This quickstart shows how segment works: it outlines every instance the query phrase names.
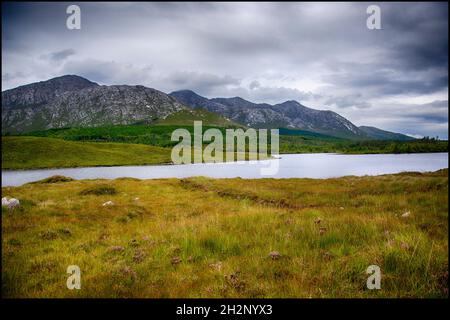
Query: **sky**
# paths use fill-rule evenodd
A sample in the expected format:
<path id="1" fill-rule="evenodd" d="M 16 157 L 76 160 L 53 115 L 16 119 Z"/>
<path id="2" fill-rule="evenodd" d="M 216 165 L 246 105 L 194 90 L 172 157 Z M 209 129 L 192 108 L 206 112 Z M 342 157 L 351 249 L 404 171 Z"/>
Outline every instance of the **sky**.
<path id="1" fill-rule="evenodd" d="M 417 137 L 426 136 L 448 139 L 448 4 L 444 3 L 286 3 L 246 3 L 242 2 L 164 3 L 18 3 L 2 3 L 2 90 L 67 74 L 75 74 L 104 85 L 123 84 L 148 86 L 168 93 L 178 90 L 189 89 L 207 98 L 239 96 L 252 102 L 279 103 L 289 100 L 296 100 L 308 107 L 337 112 L 357 125 L 368 125 Z M 67 6 L 77 4 L 81 10 L 81 30 L 71 30 L 66 27 Z M 380 6 L 381 29 L 369 30 L 365 21 L 371 16 L 365 10 L 372 4 Z"/>

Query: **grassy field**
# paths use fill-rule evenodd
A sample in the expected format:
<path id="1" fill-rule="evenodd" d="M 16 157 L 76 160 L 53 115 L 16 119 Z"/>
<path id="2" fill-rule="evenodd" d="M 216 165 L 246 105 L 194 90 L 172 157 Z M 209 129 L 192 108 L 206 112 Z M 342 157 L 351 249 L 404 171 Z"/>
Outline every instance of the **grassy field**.
<path id="1" fill-rule="evenodd" d="M 10 136 L 6 137 L 2 137 L 2 169 L 14 170 L 27 169 L 58 168 L 97 166 L 145 165 L 168 164 L 173 164 L 171 157 L 172 149 L 154 146 L 150 146 L 141 144 L 73 141 L 51 138 L 39 137 Z M 248 160 L 250 155 L 247 149 L 247 152 L 233 152 L 236 160 L 239 154 Z M 194 153 L 198 152 L 202 157 L 201 149 L 191 149 L 191 163 L 194 163 Z M 215 158 L 211 158 L 205 154 L 202 158 L 204 162 L 213 162 Z M 256 159 L 267 159 L 268 155 L 262 155 L 256 154 Z"/>
<path id="2" fill-rule="evenodd" d="M 4 297 L 448 297 L 448 169 L 434 173 L 409 173 L 371 177 L 347 177 L 323 180 L 304 179 L 258 180 L 193 178 L 187 179 L 141 180 L 131 179 L 70 181 L 62 182 L 57 178 L 18 187 L 2 187 L 2 196 L 17 197 L 21 202 L 21 207 L 12 212 L 2 209 L 2 293 Z M 368 290 L 366 268 L 374 264 L 379 265 L 382 272 L 381 290 Z M 66 267 L 77 264 L 81 269 L 81 290 L 67 290 Z M 102 206 L 105 201 L 113 201 L 113 206 Z M 408 218 L 401 216 L 410 211 Z"/>
<path id="3" fill-rule="evenodd" d="M 107 166 L 112 165 L 139 165 L 152 164 L 171 163 L 170 149 L 139 144 L 108 143 L 80 142 L 67 141 L 60 139 L 33 137 L 2 137 L 2 169 L 25 169 L 42 168 L 96 166 L 103 165 Z"/>

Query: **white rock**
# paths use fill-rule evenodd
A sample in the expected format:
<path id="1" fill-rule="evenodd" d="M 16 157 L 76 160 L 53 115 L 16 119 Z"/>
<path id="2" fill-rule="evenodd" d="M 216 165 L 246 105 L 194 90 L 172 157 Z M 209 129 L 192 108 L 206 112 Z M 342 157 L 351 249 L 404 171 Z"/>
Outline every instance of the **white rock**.
<path id="1" fill-rule="evenodd" d="M 139 197 L 134 198 L 135 201 L 138 201 L 139 199 Z"/>
<path id="2" fill-rule="evenodd" d="M 9 209 L 13 209 L 19 206 L 20 206 L 20 201 L 18 199 L 12 198 L 11 198 L 8 203 L 8 207 Z"/>
<path id="3" fill-rule="evenodd" d="M 0 205 L 4 206 L 8 206 L 9 202 L 8 198 L 7 197 L 3 197 L 2 200 L 2 204 Z"/>
<path id="4" fill-rule="evenodd" d="M 103 202 L 103 206 L 111 206 L 115 204 L 111 201 L 108 201 L 104 203 Z"/>
<path id="5" fill-rule="evenodd" d="M 401 215 L 402 218 L 406 218 L 410 216 L 410 211 L 406 211 L 405 213 Z"/>

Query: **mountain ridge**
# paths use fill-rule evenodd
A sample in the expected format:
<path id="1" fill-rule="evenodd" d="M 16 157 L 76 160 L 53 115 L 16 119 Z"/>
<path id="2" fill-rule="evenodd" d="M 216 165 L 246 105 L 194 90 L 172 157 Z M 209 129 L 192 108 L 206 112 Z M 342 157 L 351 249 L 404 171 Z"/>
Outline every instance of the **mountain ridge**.
<path id="1" fill-rule="evenodd" d="M 289 100 L 273 105 L 266 103 L 255 103 L 239 97 L 207 99 L 191 90 L 180 90 L 167 94 L 161 91 L 140 85 L 101 85 L 76 75 L 64 75 L 62 76 L 9 89 L 2 92 L 2 133 L 18 133 L 36 130 L 77 126 L 127 125 L 135 123 L 154 124 L 179 111 L 200 108 L 219 115 L 230 122 L 249 127 L 260 128 L 280 128 L 304 130 L 347 139 L 362 140 L 366 139 L 403 140 L 415 139 L 405 135 L 365 126 L 358 127 L 347 119 L 330 110 L 320 110 L 309 108 L 294 100 Z"/>
<path id="2" fill-rule="evenodd" d="M 280 127 L 302 129 L 344 138 L 362 139 L 369 138 L 366 134 L 355 125 L 335 112 L 328 110 L 318 110 L 307 107 L 294 100 L 289 100 L 278 104 L 272 105 L 265 103 L 253 103 L 240 97 L 224 98 L 215 98 L 209 99 L 201 96 L 190 90 L 183 90 L 173 92 L 169 94 L 177 99 L 184 104 L 196 108 L 202 107 L 210 111 L 217 112 L 226 117 L 234 121 L 250 127 L 263 128 L 267 128 Z"/>
<path id="3" fill-rule="evenodd" d="M 67 126 L 96 126 L 108 124 L 131 124 L 137 122 L 146 122 L 151 123 L 158 119 L 164 118 L 171 114 L 187 107 L 183 105 L 173 98 L 158 90 L 142 86 L 118 85 L 107 86 L 99 85 L 81 77 L 71 78 L 64 76 L 42 82 L 31 84 L 2 92 L 2 132 L 20 132 L 53 128 L 59 128 Z M 66 91 L 59 87 L 60 81 L 74 80 L 78 83 L 85 83 L 85 86 L 68 86 Z M 21 93 L 26 93 L 26 98 L 21 97 Z"/>

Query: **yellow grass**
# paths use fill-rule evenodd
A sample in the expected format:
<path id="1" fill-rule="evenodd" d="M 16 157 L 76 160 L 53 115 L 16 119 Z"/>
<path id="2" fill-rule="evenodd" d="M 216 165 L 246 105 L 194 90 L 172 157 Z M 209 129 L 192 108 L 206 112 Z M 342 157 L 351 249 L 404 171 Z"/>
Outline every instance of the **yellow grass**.
<path id="1" fill-rule="evenodd" d="M 23 186 L 2 188 L 2 196 L 16 197 L 22 202 L 21 208 L 14 211 L 2 210 L 2 294 L 6 297 L 403 297 L 448 297 L 448 170 L 431 174 L 410 173 L 372 177 L 350 177 L 322 180 L 305 179 L 259 180 L 190 178 L 140 181 L 135 179 L 76 181 L 28 184 Z M 366 289 L 367 267 L 374 264 L 380 266 L 382 273 L 381 291 Z M 67 290 L 66 267 L 77 264 L 81 269 L 81 290 Z M 268 254 L 275 250 L 281 255 L 273 260 Z M 101 206 L 105 201 L 114 201 L 113 206 Z M 406 219 L 401 216 L 408 210 L 411 214 Z"/>

